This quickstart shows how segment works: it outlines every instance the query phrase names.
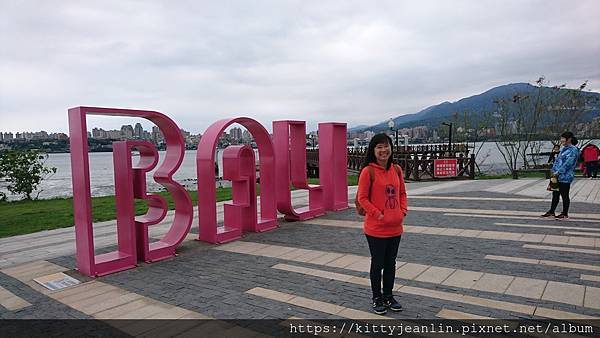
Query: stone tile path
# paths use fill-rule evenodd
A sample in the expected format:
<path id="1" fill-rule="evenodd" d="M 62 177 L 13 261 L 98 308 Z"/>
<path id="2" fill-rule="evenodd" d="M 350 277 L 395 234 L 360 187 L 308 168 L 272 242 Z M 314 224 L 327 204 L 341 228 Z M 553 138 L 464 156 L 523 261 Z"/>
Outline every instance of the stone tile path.
<path id="1" fill-rule="evenodd" d="M 509 180 L 408 183 L 409 211 L 399 252 L 395 293 L 406 310 L 381 317 L 370 312 L 369 254 L 360 219 L 353 208 L 303 222 L 280 222 L 280 228 L 267 233 L 246 235 L 242 240 L 218 246 L 193 241 L 196 235 L 190 234 L 178 251 L 178 257 L 92 280 L 75 272 L 74 231 L 70 228 L 0 239 L 0 319 L 19 318 L 148 318 L 287 319 L 291 318 L 322 319 L 444 318 L 448 319 L 531 318 L 587 319 L 600 318 L 600 200 L 600 180 L 577 180 L 572 189 L 571 221 L 559 221 L 536 217 L 548 209 L 550 196 L 545 190 L 546 180 Z M 64 272 L 81 280 L 83 284 L 60 291 L 48 291 L 32 280 L 55 272 Z M 150 336 L 156 331 L 193 334 L 202 328 L 191 325 L 186 328 L 141 326 L 130 323 L 118 329 L 129 334 Z M 95 224 L 96 246 L 103 251 L 115 246 L 114 221 Z M 152 228 L 151 237 L 162 236 L 169 224 L 171 215 L 162 223 Z M 293 192 L 294 204 L 306 204 L 306 193 Z M 219 203 L 219 220 L 222 220 L 223 203 Z M 357 188 L 349 187 L 351 201 Z"/>

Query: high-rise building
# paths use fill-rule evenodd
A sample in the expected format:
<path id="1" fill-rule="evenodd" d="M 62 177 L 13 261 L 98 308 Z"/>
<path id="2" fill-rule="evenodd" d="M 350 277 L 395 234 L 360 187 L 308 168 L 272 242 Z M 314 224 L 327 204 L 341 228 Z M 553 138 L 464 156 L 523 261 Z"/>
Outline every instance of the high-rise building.
<path id="1" fill-rule="evenodd" d="M 134 135 L 134 130 L 132 126 L 130 125 L 123 125 L 121 128 L 121 134 L 122 138 L 128 139 L 132 139 Z"/>
<path id="2" fill-rule="evenodd" d="M 64 133 L 51 133 L 49 136 L 50 139 L 63 140 L 67 140 L 68 138 L 68 136 Z"/>
<path id="3" fill-rule="evenodd" d="M 136 123 L 134 129 L 134 134 L 135 138 L 139 139 L 143 139 L 144 131 L 142 126 L 141 123 Z"/>
<path id="4" fill-rule="evenodd" d="M 428 130 L 426 126 L 420 126 L 412 128 L 412 130 L 413 138 L 418 139 L 425 139 L 427 138 Z"/>
<path id="5" fill-rule="evenodd" d="M 153 126 L 152 130 L 152 134 L 151 138 L 154 143 L 158 143 L 164 140 L 164 138 L 160 130 L 157 126 Z"/>
<path id="6" fill-rule="evenodd" d="M 235 127 L 231 129 L 229 134 L 232 140 L 238 141 L 242 140 L 242 132 L 241 128 L 237 127 Z"/>
<path id="7" fill-rule="evenodd" d="M 118 130 L 109 130 L 111 131 L 107 131 L 107 137 L 110 139 L 123 139 L 124 137 L 122 132 Z"/>
<path id="8" fill-rule="evenodd" d="M 252 137 L 251 133 L 248 130 L 244 130 L 242 133 L 242 139 L 244 143 L 249 143 L 252 141 Z"/>
<path id="9" fill-rule="evenodd" d="M 109 139 L 108 132 L 101 128 L 93 128 L 92 131 L 92 137 L 96 139 Z M 119 133 L 120 135 L 120 130 Z M 120 136 L 119 137 L 120 139 Z"/>

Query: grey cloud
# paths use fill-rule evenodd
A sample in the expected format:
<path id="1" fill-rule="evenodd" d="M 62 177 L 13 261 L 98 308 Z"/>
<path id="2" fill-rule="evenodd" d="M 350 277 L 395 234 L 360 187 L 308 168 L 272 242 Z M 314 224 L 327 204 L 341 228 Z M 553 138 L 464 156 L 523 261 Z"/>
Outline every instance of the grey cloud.
<path id="1" fill-rule="evenodd" d="M 97 105 L 160 110 L 168 114 L 185 129 L 200 133 L 217 118 L 243 113 L 270 125 L 270 120 L 283 118 L 306 119 L 313 129 L 319 121 L 341 120 L 353 125 L 379 122 L 394 114 L 412 113 L 445 100 L 456 100 L 508 82 L 533 81 L 543 74 L 554 84 L 566 83 L 574 87 L 587 78 L 591 89 L 600 90 L 600 42 L 600 25 L 594 16 L 600 9 L 600 3 L 593 1 L 423 1 L 417 2 L 379 1 L 374 3 L 361 1 L 235 1 L 224 3 L 213 1 L 70 1 L 50 2 L 24 1 L 4 3 L 0 18 L 0 131 L 38 130 L 67 131 L 66 109 L 78 105 Z M 122 122 L 106 120 L 106 126 L 117 126 Z"/>

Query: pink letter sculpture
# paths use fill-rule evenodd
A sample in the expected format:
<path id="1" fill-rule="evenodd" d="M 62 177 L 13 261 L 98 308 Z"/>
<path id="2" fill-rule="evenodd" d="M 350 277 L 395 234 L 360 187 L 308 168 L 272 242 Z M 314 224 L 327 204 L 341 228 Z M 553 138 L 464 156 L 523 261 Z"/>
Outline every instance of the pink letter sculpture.
<path id="1" fill-rule="evenodd" d="M 190 228 L 193 216 L 192 204 L 187 191 L 171 178 L 182 162 L 185 149 L 183 139 L 179 129 L 173 121 L 159 112 L 150 111 L 89 107 L 76 107 L 69 110 L 69 122 L 71 153 L 71 163 L 73 184 L 74 216 L 76 235 L 77 267 L 80 272 L 89 276 L 100 276 L 135 267 L 138 256 L 145 261 L 155 261 L 173 256 L 177 246 L 186 236 Z M 154 146 L 149 143 L 133 141 L 116 142 L 113 155 L 115 170 L 115 191 L 116 195 L 118 250 L 95 256 L 92 220 L 86 115 L 98 115 L 140 117 L 148 119 L 158 126 L 163 134 L 167 145 L 165 160 L 154 174 L 154 180 L 166 188 L 173 197 L 175 205 L 175 215 L 171 227 L 162 239 L 157 242 L 149 243 L 147 226 L 160 222 L 166 213 L 166 202 L 158 196 L 146 194 L 145 174 L 157 165 L 158 155 Z M 146 215 L 135 218 L 134 197 L 148 200 L 149 209 Z M 133 147 L 140 151 L 140 162 L 133 167 L 130 154 Z"/>
<path id="2" fill-rule="evenodd" d="M 324 215 L 323 198 L 323 191 L 321 186 L 309 186 L 307 181 L 306 166 L 306 129 L 304 121 L 273 121 L 273 141 L 275 148 L 276 157 L 277 191 L 277 206 L 279 211 L 285 215 L 285 219 L 290 220 L 305 220 Z M 289 188 L 290 181 L 296 189 L 304 189 L 309 191 L 309 206 L 295 210 L 292 205 L 291 194 Z"/>
<path id="3" fill-rule="evenodd" d="M 239 237 L 238 233 L 239 228 L 229 226 L 227 222 L 223 227 L 217 227 L 216 200 L 216 188 L 214 178 L 215 151 L 219 137 L 228 126 L 234 123 L 238 123 L 245 127 L 252 135 L 258 147 L 260 170 L 260 219 L 254 228 L 243 230 L 259 232 L 271 230 L 277 227 L 277 218 L 275 188 L 275 161 L 273 145 L 269 135 L 265 128 L 258 122 L 250 118 L 241 117 L 220 120 L 211 125 L 206 131 L 199 142 L 196 159 L 197 166 L 198 186 L 199 240 L 211 243 L 223 243 Z M 224 219 L 234 225 L 245 224 L 240 220 L 235 219 L 236 214 L 229 215 L 228 211 L 239 210 L 228 207 Z M 237 215 L 241 215 L 238 211 Z"/>
<path id="4" fill-rule="evenodd" d="M 248 146 L 228 146 L 223 153 L 223 178 L 232 181 L 232 203 L 228 203 L 224 204 L 224 227 L 227 229 L 235 229 L 237 230 L 224 233 L 222 240 L 223 242 L 239 238 L 241 237 L 242 231 L 257 231 L 256 176 L 256 171 L 254 151 Z"/>
<path id="5" fill-rule="evenodd" d="M 325 207 L 326 210 L 336 211 L 348 208 L 347 175 L 346 123 L 319 123 L 319 171 L 320 183 L 323 188 Z"/>
<path id="6" fill-rule="evenodd" d="M 176 247 L 181 243 L 189 231 L 193 217 L 193 207 L 187 191 L 171 178 L 183 160 L 185 148 L 181 133 L 177 125 L 165 115 L 153 111 L 90 107 L 69 108 L 69 121 L 77 266 L 80 272 L 89 276 L 100 276 L 135 267 L 138 259 L 151 262 L 174 256 Z M 309 186 L 306 177 L 305 123 L 301 121 L 277 121 L 273 123 L 275 149 L 270 136 L 263 126 L 252 118 L 242 117 L 217 121 L 208 128 L 200 141 L 196 155 L 198 186 L 199 240 L 215 243 L 222 243 L 240 238 L 243 231 L 260 232 L 277 228 L 277 208 L 290 220 L 304 220 L 324 214 L 324 210 L 340 210 L 348 208 L 347 180 L 346 123 L 319 123 L 319 142 L 320 186 Z M 166 188 L 174 199 L 175 215 L 168 232 L 158 241 L 150 242 L 148 233 L 150 226 L 160 223 L 166 216 L 168 206 L 164 198 L 155 194 L 148 194 L 146 188 L 146 174 L 157 166 L 159 158 L 156 148 L 149 142 L 138 140 L 113 142 L 113 161 L 115 172 L 115 196 L 117 219 L 117 251 L 95 256 L 92 215 L 86 115 L 123 116 L 145 118 L 158 126 L 165 139 L 167 147 L 165 158 L 153 175 L 154 180 Z M 218 228 L 217 221 L 214 173 L 215 153 L 219 137 L 227 127 L 238 122 L 251 133 L 258 147 L 260 167 L 260 219 L 257 212 L 255 158 L 253 149 L 248 146 L 230 146 L 223 151 L 223 177 L 232 182 L 233 201 L 224 205 L 224 226 Z M 295 210 L 292 205 L 289 182 L 296 188 L 309 190 L 309 206 Z M 148 207 L 147 214 L 135 217 L 135 199 L 146 200 Z M 132 164 L 132 149 L 138 150 L 141 156 L 136 164 Z"/>

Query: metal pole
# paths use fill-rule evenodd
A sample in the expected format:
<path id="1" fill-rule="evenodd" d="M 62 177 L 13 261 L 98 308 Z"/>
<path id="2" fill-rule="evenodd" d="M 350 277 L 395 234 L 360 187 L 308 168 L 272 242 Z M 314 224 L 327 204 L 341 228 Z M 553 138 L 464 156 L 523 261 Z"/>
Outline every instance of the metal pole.
<path id="1" fill-rule="evenodd" d="M 449 131 L 449 151 L 452 151 L 452 133 L 453 125 L 452 121 L 449 125 L 450 130 Z"/>
<path id="2" fill-rule="evenodd" d="M 395 132 L 395 152 L 393 153 L 397 154 L 398 152 L 398 129 L 396 129 Z"/>

